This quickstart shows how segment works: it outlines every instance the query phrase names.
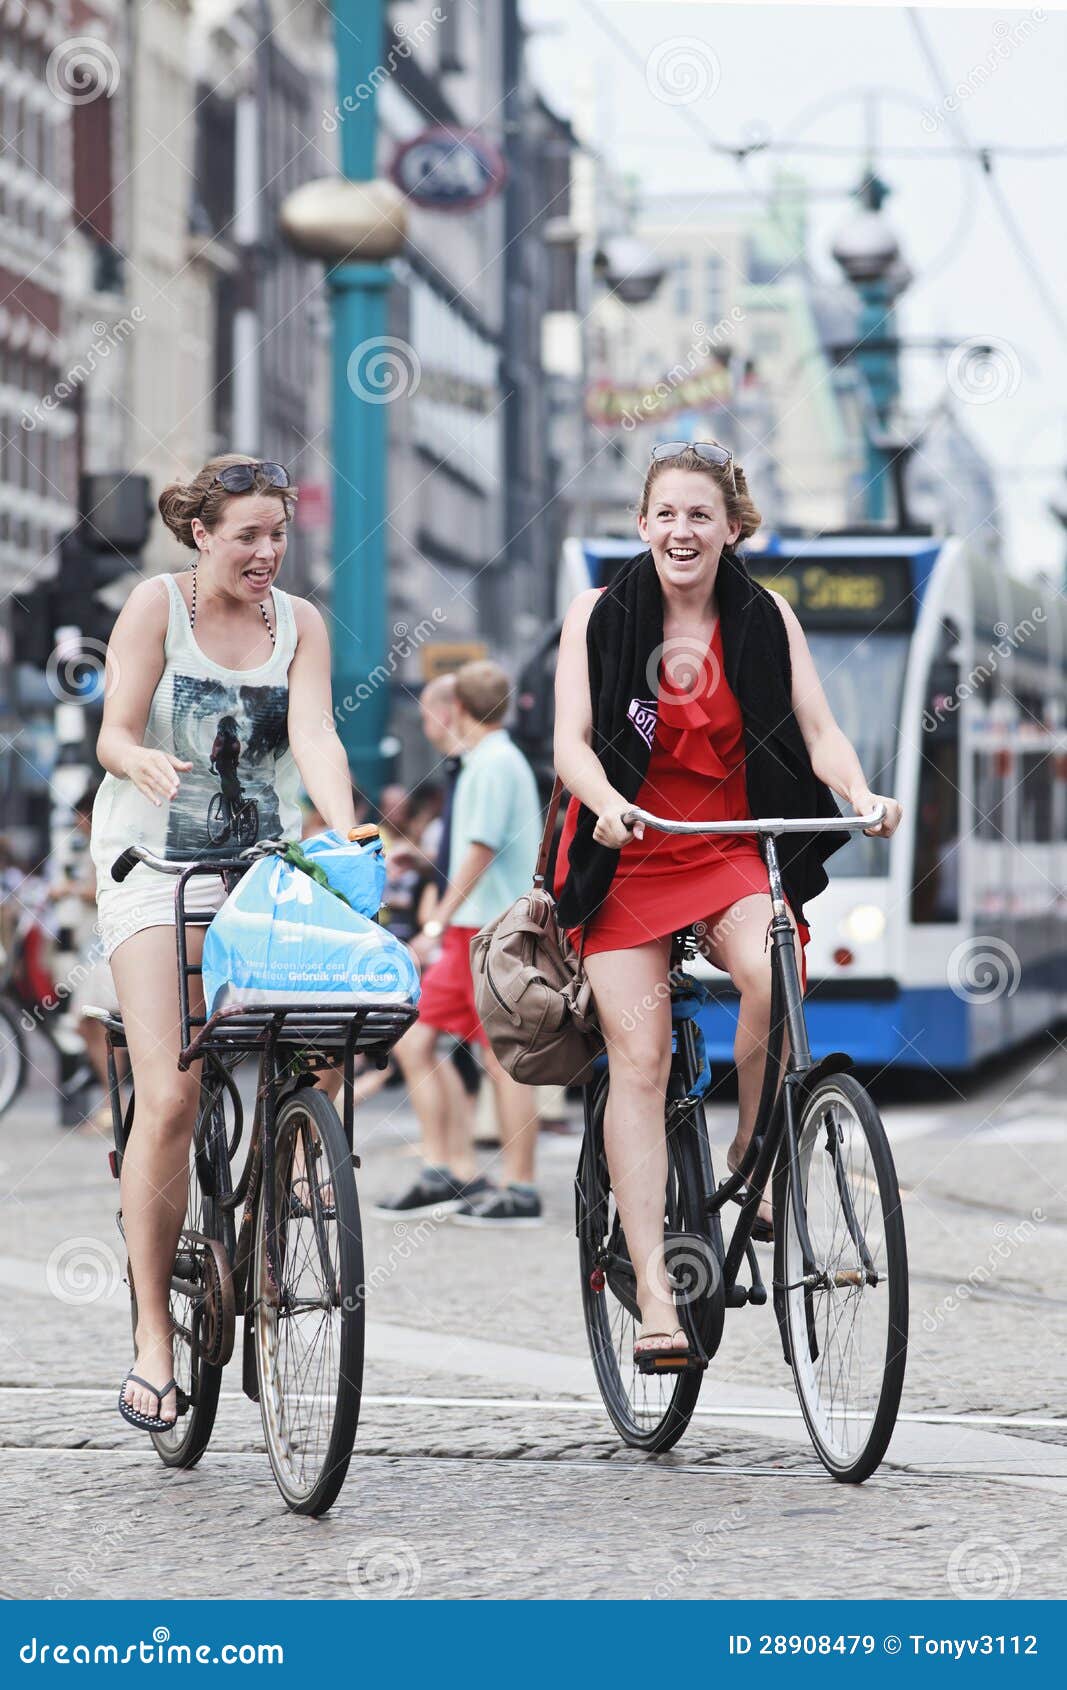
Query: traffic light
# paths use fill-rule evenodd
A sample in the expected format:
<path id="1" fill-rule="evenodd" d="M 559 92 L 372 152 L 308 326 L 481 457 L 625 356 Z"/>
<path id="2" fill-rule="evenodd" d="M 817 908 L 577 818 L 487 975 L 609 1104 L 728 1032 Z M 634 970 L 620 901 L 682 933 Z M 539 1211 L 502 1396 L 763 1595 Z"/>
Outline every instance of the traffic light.
<path id="1" fill-rule="evenodd" d="M 81 517 L 77 525 L 59 542 L 59 568 L 52 578 L 36 583 L 32 589 L 13 596 L 12 627 L 15 661 L 45 671 L 55 651 L 57 629 L 76 626 L 90 652 L 101 654 L 109 639 L 118 610 L 103 594 L 108 585 L 140 567 L 140 555 L 148 535 L 151 509 L 147 476 L 111 474 L 82 477 L 80 492 Z"/>

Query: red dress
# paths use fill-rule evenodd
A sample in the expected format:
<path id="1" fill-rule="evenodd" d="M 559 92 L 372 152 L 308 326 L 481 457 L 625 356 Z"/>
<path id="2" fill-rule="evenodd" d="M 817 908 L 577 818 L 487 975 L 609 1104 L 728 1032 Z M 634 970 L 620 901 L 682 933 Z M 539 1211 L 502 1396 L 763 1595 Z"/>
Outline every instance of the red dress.
<path id="1" fill-rule="evenodd" d="M 633 947 L 699 921 L 712 921 L 740 899 L 754 893 L 770 895 L 767 873 L 755 835 L 671 835 L 647 827 L 643 839 L 631 838 L 622 848 L 607 896 L 588 924 L 584 954 Z M 746 789 L 743 726 L 739 705 L 724 676 L 720 627 L 716 624 L 697 687 L 688 692 L 674 687 L 660 666 L 657 722 L 647 772 L 634 804 L 650 813 L 677 820 L 750 820 Z M 578 798 L 570 799 L 558 851 L 554 885 L 557 895 L 565 878 L 579 810 Z M 809 929 L 801 922 L 797 928 L 803 945 L 808 943 Z M 581 928 L 567 930 L 576 948 L 580 940 Z"/>

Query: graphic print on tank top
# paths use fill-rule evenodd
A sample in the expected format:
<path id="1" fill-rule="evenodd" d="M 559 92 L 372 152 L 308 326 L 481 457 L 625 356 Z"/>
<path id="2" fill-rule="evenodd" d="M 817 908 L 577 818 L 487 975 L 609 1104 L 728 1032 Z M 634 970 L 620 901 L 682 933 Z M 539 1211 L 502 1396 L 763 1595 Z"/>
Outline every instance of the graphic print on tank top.
<path id="1" fill-rule="evenodd" d="M 172 860 L 214 856 L 227 857 L 262 838 L 278 838 L 282 827 L 276 783 L 276 760 L 287 751 L 288 686 L 237 686 L 212 678 L 175 673 L 172 680 L 174 753 L 195 767 L 181 772 L 179 792 L 170 804 L 164 856 Z"/>

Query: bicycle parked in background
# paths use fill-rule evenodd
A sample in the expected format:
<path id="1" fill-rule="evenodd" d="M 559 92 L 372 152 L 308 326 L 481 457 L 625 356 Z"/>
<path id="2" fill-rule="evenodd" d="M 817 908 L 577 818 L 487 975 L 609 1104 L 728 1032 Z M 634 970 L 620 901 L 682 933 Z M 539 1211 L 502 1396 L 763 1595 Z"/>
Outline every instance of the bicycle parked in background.
<path id="1" fill-rule="evenodd" d="M 764 1189 L 773 1180 L 773 1309 L 808 1431 L 823 1465 L 840 1481 L 861 1482 L 882 1462 L 895 1424 L 905 1372 L 908 1329 L 908 1269 L 900 1194 L 890 1146 L 875 1103 L 850 1072 L 851 1059 L 839 1051 L 814 1061 L 810 1052 L 801 987 L 775 843 L 780 833 L 871 828 L 885 816 L 883 806 L 869 815 L 849 818 L 678 823 L 633 808 L 625 818 L 669 833 L 756 833 L 767 866 L 773 913 L 770 928 L 772 991 L 768 1049 L 755 1129 L 737 1173 L 716 1182 L 702 1098 L 709 1080 L 692 1011 L 703 989 L 679 970 L 698 950 L 692 927 L 675 933 L 670 957 L 675 1046 L 668 1085 L 665 1121 L 669 1167 L 665 1209 L 665 1262 L 692 1357 L 683 1371 L 657 1371 L 655 1350 L 637 1365 L 633 1352 L 641 1321 L 635 1275 L 612 1192 L 603 1141 L 603 1120 L 610 1082 L 605 1064 L 584 1089 L 585 1131 L 576 1180 L 577 1224 L 583 1309 L 597 1383 L 609 1415 L 626 1443 L 653 1453 L 672 1448 L 690 1423 L 705 1372 L 722 1339 L 726 1309 L 768 1301 L 751 1235 Z M 740 1194 L 742 1207 L 728 1245 L 723 1241 L 722 1210 Z M 783 1030 L 788 1030 L 790 1055 L 782 1075 Z"/>

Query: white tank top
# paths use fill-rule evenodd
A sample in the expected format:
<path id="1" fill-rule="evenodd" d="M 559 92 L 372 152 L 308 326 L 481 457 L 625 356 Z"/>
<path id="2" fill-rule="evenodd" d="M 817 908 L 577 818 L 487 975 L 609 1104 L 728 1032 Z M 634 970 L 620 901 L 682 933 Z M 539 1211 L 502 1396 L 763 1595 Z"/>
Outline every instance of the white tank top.
<path id="1" fill-rule="evenodd" d="M 111 886 L 110 866 L 126 846 L 136 843 L 169 860 L 229 858 L 259 838 L 300 838 L 299 773 L 288 744 L 288 670 L 298 642 L 290 595 L 272 588 L 276 642 L 269 659 L 254 669 L 230 670 L 203 654 L 195 639 L 188 610 L 174 577 L 168 574 L 169 614 L 164 650 L 165 667 L 152 697 L 143 743 L 193 763 L 189 771 L 178 771 L 180 785 L 176 798 L 157 807 L 128 778 L 105 774 L 93 808 L 91 850 L 99 881 Z"/>

